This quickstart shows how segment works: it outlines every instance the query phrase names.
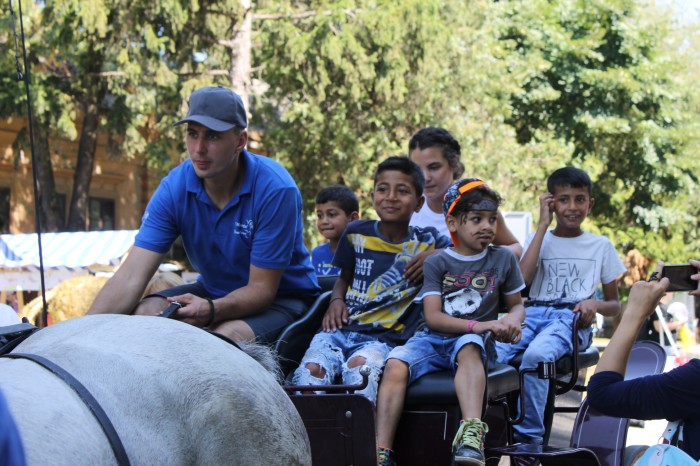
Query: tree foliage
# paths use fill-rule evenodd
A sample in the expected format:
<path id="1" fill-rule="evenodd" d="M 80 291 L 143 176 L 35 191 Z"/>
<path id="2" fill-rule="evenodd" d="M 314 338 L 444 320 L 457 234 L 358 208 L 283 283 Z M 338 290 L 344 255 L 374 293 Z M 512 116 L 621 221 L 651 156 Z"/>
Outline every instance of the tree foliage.
<path id="1" fill-rule="evenodd" d="M 506 196 L 505 210 L 538 211 L 537 197 L 544 191 L 547 173 L 568 163 L 588 170 L 594 180 L 597 205 L 586 227 L 610 236 L 623 254 L 638 249 L 648 258 L 682 262 L 699 250 L 697 189 L 698 95 L 693 82 L 699 65 L 697 29 L 680 29 L 654 2 L 643 0 L 508 0 L 504 1 L 412 0 L 260 1 L 251 6 L 240 0 L 165 0 L 161 2 L 102 0 L 91 2 L 68 0 L 31 8 L 30 40 L 37 113 L 43 127 L 75 140 L 85 135 L 76 118 L 87 111 L 90 103 L 97 107 L 98 129 L 112 135 L 114 157 L 141 155 L 153 166 L 168 166 L 175 147 L 182 149 L 180 132 L 170 126 L 185 110 L 183 103 L 196 86 L 216 84 L 230 85 L 237 66 L 233 42 L 245 32 L 243 18 L 252 18 L 252 128 L 260 131 L 262 150 L 287 166 L 299 184 L 311 220 L 314 194 L 323 186 L 341 181 L 360 193 L 365 216 L 373 216 L 370 200 L 371 174 L 378 161 L 389 155 L 405 153 L 410 134 L 426 125 L 446 126 L 461 142 L 468 176 L 480 176 Z M 0 111 L 4 116 L 20 112 L 21 94 L 8 75 L 0 77 Z M 2 33 L 0 47 L 9 52 L 10 36 Z M 3 53 L 2 64 L 11 70 L 10 53 Z M 313 222 L 309 222 L 308 237 L 315 244 Z"/>
<path id="2" fill-rule="evenodd" d="M 692 149 L 697 139 L 695 129 L 697 118 L 690 103 L 696 98 L 687 86 L 688 70 L 678 41 L 670 48 L 667 43 L 673 40 L 670 19 L 648 5 L 633 0 L 605 1 L 550 2 L 546 1 L 508 2 L 503 11 L 511 19 L 501 35 L 511 52 L 511 72 L 518 76 L 518 91 L 511 96 L 512 111 L 506 121 L 515 129 L 518 143 L 522 145 L 550 140 L 569 146 L 561 162 L 579 165 L 589 170 L 595 182 L 596 206 L 593 215 L 595 226 L 609 236 L 625 252 L 635 248 L 647 251 L 652 257 L 686 261 L 696 250 L 683 246 L 697 240 L 697 211 L 681 206 L 698 182 Z"/>

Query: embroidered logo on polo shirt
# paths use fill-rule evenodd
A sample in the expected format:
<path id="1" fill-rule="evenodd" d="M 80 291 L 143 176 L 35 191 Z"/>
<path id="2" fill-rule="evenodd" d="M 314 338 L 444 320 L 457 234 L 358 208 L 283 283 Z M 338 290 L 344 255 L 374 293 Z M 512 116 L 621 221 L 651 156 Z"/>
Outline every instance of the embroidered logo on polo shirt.
<path id="1" fill-rule="evenodd" d="M 254 227 L 252 219 L 250 219 L 244 222 L 235 222 L 234 230 L 234 234 L 240 235 L 248 240 L 252 235 L 253 229 Z"/>

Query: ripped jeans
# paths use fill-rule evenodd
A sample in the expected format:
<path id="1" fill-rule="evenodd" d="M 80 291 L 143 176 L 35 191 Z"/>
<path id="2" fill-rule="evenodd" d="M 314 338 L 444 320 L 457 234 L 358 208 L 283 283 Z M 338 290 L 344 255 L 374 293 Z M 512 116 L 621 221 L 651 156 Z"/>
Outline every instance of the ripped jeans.
<path id="1" fill-rule="evenodd" d="M 341 376 L 343 384 L 360 384 L 362 380 L 359 370 L 361 365 L 349 369 L 347 362 L 354 357 L 362 357 L 366 360 L 365 365 L 369 366 L 371 370 L 367 388 L 355 392 L 365 396 L 374 404 L 376 403 L 377 389 L 380 376 L 387 356 L 391 349 L 389 345 L 378 341 L 375 337 L 360 333 L 341 330 L 337 330 L 333 332 L 319 332 L 313 338 L 297 369 L 294 373 L 292 381 L 294 385 L 328 385 L 333 383 L 337 376 Z M 319 365 L 325 373 L 324 378 L 313 377 L 306 365 L 315 363 Z"/>

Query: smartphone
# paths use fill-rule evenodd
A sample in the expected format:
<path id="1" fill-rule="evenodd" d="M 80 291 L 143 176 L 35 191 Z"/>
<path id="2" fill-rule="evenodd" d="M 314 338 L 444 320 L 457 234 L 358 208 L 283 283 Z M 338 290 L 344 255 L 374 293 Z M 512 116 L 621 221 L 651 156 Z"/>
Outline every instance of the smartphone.
<path id="1" fill-rule="evenodd" d="M 691 265 L 687 264 L 683 265 L 664 265 L 661 275 L 661 278 L 666 277 L 669 279 L 670 283 L 667 291 L 690 291 L 698 289 L 699 282 L 690 278 L 693 275 L 699 273 L 698 269 Z"/>

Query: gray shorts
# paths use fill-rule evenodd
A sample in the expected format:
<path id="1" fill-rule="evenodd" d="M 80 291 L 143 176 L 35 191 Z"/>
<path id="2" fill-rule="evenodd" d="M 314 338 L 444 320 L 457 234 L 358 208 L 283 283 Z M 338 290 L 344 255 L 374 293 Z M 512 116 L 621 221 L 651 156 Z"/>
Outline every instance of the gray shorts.
<path id="1" fill-rule="evenodd" d="M 310 304 L 308 299 L 304 299 L 287 297 L 278 297 L 273 302 L 266 310 L 261 313 L 240 319 L 251 327 L 254 333 L 257 341 L 267 343 L 273 343 L 284 328 L 300 318 L 308 309 Z M 204 287 L 198 280 L 192 283 L 178 286 L 160 291 L 148 296 L 160 296 L 165 298 L 189 293 L 202 298 L 212 298 L 208 293 Z"/>

